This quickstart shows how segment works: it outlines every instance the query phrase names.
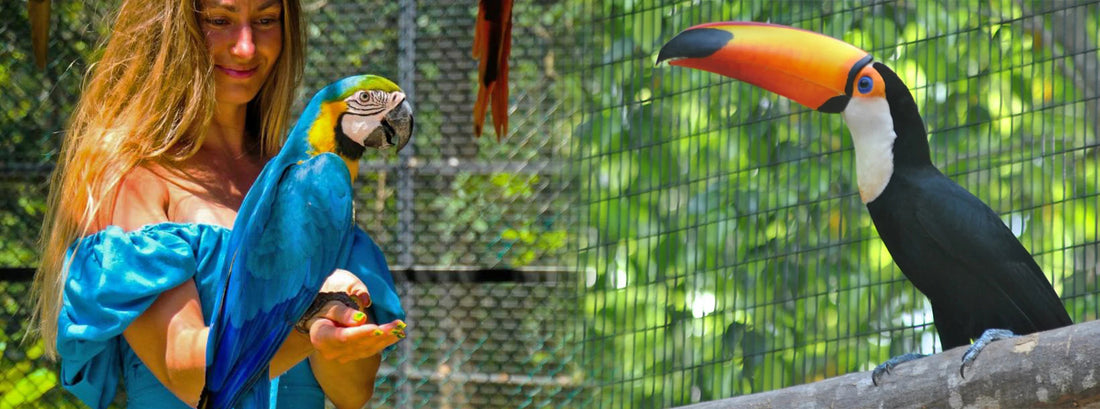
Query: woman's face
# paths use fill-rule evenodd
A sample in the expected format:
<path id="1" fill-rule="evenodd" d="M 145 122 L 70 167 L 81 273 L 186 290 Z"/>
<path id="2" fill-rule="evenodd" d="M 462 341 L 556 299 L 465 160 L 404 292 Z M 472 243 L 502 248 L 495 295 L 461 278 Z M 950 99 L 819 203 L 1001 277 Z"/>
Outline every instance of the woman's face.
<path id="1" fill-rule="evenodd" d="M 245 105 L 257 95 L 279 56 L 282 48 L 282 0 L 203 0 L 200 12 L 200 22 L 214 66 L 214 75 L 217 103 Z"/>

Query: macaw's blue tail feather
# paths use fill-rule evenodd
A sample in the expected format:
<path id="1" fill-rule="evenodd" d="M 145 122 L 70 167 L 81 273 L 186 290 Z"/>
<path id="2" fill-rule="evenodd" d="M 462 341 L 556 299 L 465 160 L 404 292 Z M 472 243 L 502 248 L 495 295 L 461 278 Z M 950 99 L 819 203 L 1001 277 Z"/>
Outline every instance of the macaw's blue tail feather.
<path id="1" fill-rule="evenodd" d="M 258 340 L 253 344 L 233 342 L 220 342 L 215 347 L 214 356 L 232 356 L 237 358 L 235 362 L 211 366 L 207 369 L 213 372 L 208 378 L 222 380 L 220 384 L 214 384 L 206 386 L 212 393 L 211 403 L 214 407 L 237 408 L 244 404 L 253 405 L 252 401 L 253 389 L 267 391 L 258 381 L 262 379 L 267 379 L 269 363 L 275 352 L 290 333 L 289 327 L 293 322 L 280 326 L 274 321 L 265 326 L 254 325 L 236 326 L 232 324 L 221 326 L 220 340 Z M 301 311 L 308 307 L 308 300 L 305 305 L 296 298 L 275 305 L 267 312 L 270 317 L 283 317 L 294 315 L 288 311 Z M 239 397 L 238 402 L 233 402 L 233 394 L 219 392 L 244 390 L 248 385 L 252 385 L 247 392 Z M 267 399 L 266 392 L 255 392 L 263 399 Z M 313 298 L 306 296 L 300 298 L 310 300 Z"/>
<path id="2" fill-rule="evenodd" d="M 232 407 L 235 409 L 270 409 L 270 380 L 265 376 L 257 380 L 250 389 L 240 396 L 242 398 Z"/>

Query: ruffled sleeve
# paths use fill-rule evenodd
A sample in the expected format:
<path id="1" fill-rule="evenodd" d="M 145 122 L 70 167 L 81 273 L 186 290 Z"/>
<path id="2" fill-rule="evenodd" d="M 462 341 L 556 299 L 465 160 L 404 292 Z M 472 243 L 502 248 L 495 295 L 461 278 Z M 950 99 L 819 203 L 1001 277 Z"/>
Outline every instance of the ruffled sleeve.
<path id="1" fill-rule="evenodd" d="M 347 270 L 355 274 L 367 287 L 371 297 L 372 304 L 370 311 L 372 318 L 379 324 L 390 322 L 397 319 L 405 319 L 405 314 L 397 294 L 392 275 L 387 265 L 383 254 L 367 233 L 356 227 L 354 234 L 354 240 Z"/>
<path id="2" fill-rule="evenodd" d="M 192 277 L 196 270 L 196 257 L 191 244 L 171 231 L 144 229 L 128 232 L 113 226 L 75 243 L 69 250 L 67 258 L 70 262 L 59 320 L 57 346 L 61 359 L 61 381 L 63 386 L 92 408 L 106 408 L 114 398 L 121 371 L 119 336 L 132 321 L 147 309 L 160 293 L 177 286 Z"/>

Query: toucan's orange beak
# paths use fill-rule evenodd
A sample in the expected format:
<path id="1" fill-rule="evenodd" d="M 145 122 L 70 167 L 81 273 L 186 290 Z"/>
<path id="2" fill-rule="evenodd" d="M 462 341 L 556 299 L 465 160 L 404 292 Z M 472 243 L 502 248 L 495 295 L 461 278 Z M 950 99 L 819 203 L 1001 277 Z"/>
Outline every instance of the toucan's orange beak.
<path id="1" fill-rule="evenodd" d="M 785 26 L 764 23 L 744 22 L 722 22 L 699 25 L 683 31 L 661 48 L 657 63 L 668 60 L 670 64 L 708 71 L 741 80 L 787 97 L 809 108 L 824 112 L 836 113 L 843 111 L 851 97 L 854 78 L 861 69 L 873 60 L 870 54 L 842 41 L 821 34 Z"/>

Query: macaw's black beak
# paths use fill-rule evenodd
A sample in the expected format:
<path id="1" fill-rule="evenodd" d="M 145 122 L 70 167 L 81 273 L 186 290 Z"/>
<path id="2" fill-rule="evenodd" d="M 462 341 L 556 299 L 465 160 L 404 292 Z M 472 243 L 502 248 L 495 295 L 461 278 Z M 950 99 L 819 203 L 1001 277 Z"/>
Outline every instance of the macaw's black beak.
<path id="1" fill-rule="evenodd" d="M 384 116 L 379 127 L 374 130 L 364 141 L 364 146 L 379 149 L 386 149 L 392 146 L 397 146 L 395 151 L 399 151 L 406 146 L 410 139 L 414 128 L 414 120 L 411 107 L 407 100 L 404 100 Z"/>
<path id="2" fill-rule="evenodd" d="M 809 108 L 824 112 L 835 113 L 843 111 L 851 97 L 853 77 L 872 60 L 870 54 L 842 41 L 821 34 L 790 27 L 765 23 L 743 22 L 721 22 L 699 25 L 683 31 L 663 46 L 658 55 L 658 63 L 668 60 L 669 64 L 708 71 L 741 80 L 787 97 Z"/>

